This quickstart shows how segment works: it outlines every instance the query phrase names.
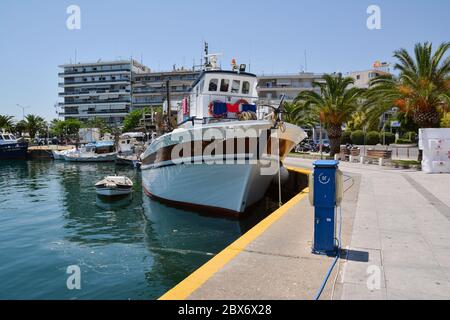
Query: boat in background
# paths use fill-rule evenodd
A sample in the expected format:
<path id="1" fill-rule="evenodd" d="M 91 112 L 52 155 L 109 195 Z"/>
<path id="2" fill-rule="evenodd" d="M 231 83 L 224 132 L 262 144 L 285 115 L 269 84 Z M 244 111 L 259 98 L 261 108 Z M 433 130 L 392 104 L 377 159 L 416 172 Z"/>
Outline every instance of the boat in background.
<path id="1" fill-rule="evenodd" d="M 115 161 L 116 165 L 129 166 L 131 166 L 135 168 L 140 168 L 141 164 L 140 157 L 141 156 L 137 154 L 127 155 L 120 155 L 118 154 Z"/>
<path id="2" fill-rule="evenodd" d="M 133 186 L 133 182 L 129 178 L 125 176 L 108 176 L 103 179 L 95 184 L 96 192 L 98 195 L 105 196 L 119 196 L 131 194 Z"/>
<path id="3" fill-rule="evenodd" d="M 26 142 L 21 142 L 13 135 L 9 133 L 0 132 L 0 160 L 17 159 L 24 159 L 27 157 L 28 143 Z"/>
<path id="4" fill-rule="evenodd" d="M 75 148 L 71 148 L 73 149 L 61 150 L 62 151 L 56 150 L 52 150 L 52 155 L 54 160 L 65 160 L 64 157 L 65 156 L 69 154 L 78 152 L 80 151 Z"/>
<path id="5" fill-rule="evenodd" d="M 145 150 L 145 146 L 146 134 L 139 132 L 130 132 L 122 134 L 119 138 L 118 147 L 118 154 L 116 160 L 116 165 L 124 165 L 131 166 L 135 168 L 140 168 L 140 156 Z"/>
<path id="6" fill-rule="evenodd" d="M 113 141 L 100 141 L 94 144 L 88 144 L 83 148 L 73 152 L 64 155 L 64 160 L 71 162 L 113 162 L 116 160 L 117 154 L 114 143 Z"/>

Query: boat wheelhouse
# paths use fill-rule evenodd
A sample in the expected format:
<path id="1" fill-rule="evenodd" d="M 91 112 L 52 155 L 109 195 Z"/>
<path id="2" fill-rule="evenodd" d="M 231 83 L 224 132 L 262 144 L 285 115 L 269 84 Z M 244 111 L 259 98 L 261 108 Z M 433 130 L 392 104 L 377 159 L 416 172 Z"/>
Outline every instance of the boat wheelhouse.
<path id="1" fill-rule="evenodd" d="M 181 122 L 183 128 L 189 126 L 189 119 L 194 124 L 200 124 L 201 125 L 214 122 L 235 121 L 244 114 L 250 112 L 256 115 L 257 111 L 256 102 L 258 98 L 256 89 L 257 83 L 257 78 L 254 74 L 243 72 L 216 70 L 211 70 L 203 72 L 194 84 L 189 96 L 183 99 L 181 109 L 179 113 L 179 122 Z"/>

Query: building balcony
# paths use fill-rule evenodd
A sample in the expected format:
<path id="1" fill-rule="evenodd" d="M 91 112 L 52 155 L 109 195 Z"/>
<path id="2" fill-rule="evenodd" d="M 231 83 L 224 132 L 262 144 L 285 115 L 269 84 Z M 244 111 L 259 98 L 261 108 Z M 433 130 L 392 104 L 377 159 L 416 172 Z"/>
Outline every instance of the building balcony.
<path id="1" fill-rule="evenodd" d="M 111 109 L 107 110 L 92 110 L 88 111 L 70 112 L 60 112 L 59 115 L 62 116 L 66 116 L 83 117 L 97 115 L 110 115 L 108 114 L 115 115 L 126 115 L 129 113 L 129 109 Z"/>
<path id="2" fill-rule="evenodd" d="M 278 85 L 274 85 L 270 87 L 262 86 L 257 88 L 258 91 L 269 91 L 288 90 L 294 90 L 298 91 L 307 90 L 312 90 L 315 88 L 312 86 L 288 86 Z"/>
<path id="3" fill-rule="evenodd" d="M 70 81 L 62 82 L 58 83 L 59 87 L 66 87 L 87 86 L 93 86 L 98 85 L 119 84 L 121 83 L 126 84 L 130 84 L 130 80 L 124 79 L 119 79 L 117 80 L 97 80 L 91 81 L 93 80 L 87 81 L 80 81 L 74 82 Z"/>
<path id="4" fill-rule="evenodd" d="M 162 89 L 156 89 L 138 90 L 133 90 L 133 95 L 139 95 L 152 94 L 165 95 L 166 93 L 166 89 L 164 88 Z M 189 89 L 172 89 L 171 88 L 170 93 L 189 93 Z"/>
<path id="5" fill-rule="evenodd" d="M 109 104 L 107 105 L 118 104 L 131 103 L 131 100 L 129 99 L 125 99 L 121 100 L 108 100 L 88 101 L 81 101 L 65 102 L 61 102 L 60 101 L 59 106 L 66 107 L 70 106 L 87 105 L 96 105 Z"/>
<path id="6" fill-rule="evenodd" d="M 62 72 L 58 73 L 59 78 L 60 77 L 64 77 L 85 76 L 95 75 L 110 74 L 128 74 L 132 71 L 129 69 L 118 68 L 116 69 L 106 70 L 86 71 L 82 71 L 74 72 L 76 71 L 68 72 Z"/>
<path id="7" fill-rule="evenodd" d="M 125 95 L 129 95 L 131 94 L 131 90 L 93 90 L 91 91 L 70 92 L 60 92 L 58 96 L 65 97 L 88 96 L 95 96 L 113 94 Z"/>

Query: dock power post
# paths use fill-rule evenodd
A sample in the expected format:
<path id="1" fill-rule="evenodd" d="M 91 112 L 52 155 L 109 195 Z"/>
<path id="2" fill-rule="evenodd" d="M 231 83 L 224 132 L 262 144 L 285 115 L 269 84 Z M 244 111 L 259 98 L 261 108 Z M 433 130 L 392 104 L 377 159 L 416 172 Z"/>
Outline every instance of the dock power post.
<path id="1" fill-rule="evenodd" d="M 314 162 L 314 170 L 309 179 L 310 195 L 310 203 L 315 207 L 314 222 L 314 236 L 312 252 L 316 254 L 334 256 L 337 254 L 338 247 L 336 244 L 336 207 L 340 205 L 343 196 L 342 185 L 342 173 L 338 168 L 339 162 L 332 160 L 322 160 Z"/>

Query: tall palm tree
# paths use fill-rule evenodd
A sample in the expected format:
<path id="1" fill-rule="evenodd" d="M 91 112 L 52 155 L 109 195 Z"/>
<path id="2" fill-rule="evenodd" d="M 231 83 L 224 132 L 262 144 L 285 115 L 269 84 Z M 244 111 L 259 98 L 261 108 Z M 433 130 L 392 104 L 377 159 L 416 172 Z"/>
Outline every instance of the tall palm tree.
<path id="1" fill-rule="evenodd" d="M 13 121 L 13 117 L 11 116 L 4 115 L 0 115 L 0 130 L 2 129 L 6 130 L 10 130 L 13 126 L 14 125 Z"/>
<path id="2" fill-rule="evenodd" d="M 414 52 L 414 57 L 410 55 L 406 49 L 401 49 L 394 52 L 394 57 L 398 60 L 394 68 L 399 71 L 398 77 L 390 76 L 380 76 L 371 81 L 371 87 L 368 92 L 367 97 L 368 114 L 371 119 L 379 118 L 381 114 L 394 107 L 398 107 L 403 112 L 410 116 L 415 123 L 421 128 L 439 127 L 442 111 L 448 108 L 450 101 L 450 56 L 445 58 L 446 53 L 450 46 L 450 42 L 442 43 L 433 54 L 433 48 L 431 43 L 426 42 L 416 44 Z"/>
<path id="3" fill-rule="evenodd" d="M 34 138 L 39 131 L 41 131 L 45 130 L 46 126 L 45 120 L 42 117 L 31 114 L 30 114 L 25 117 L 26 127 L 31 139 L 35 139 Z"/>
<path id="4" fill-rule="evenodd" d="M 317 116 L 321 123 L 326 128 L 330 141 L 330 147 L 332 156 L 340 152 L 340 140 L 342 133 L 342 128 L 343 124 L 350 120 L 354 112 L 358 109 L 364 90 L 352 86 L 354 83 L 354 79 L 347 77 L 343 77 L 340 75 L 324 75 L 323 81 L 313 83 L 313 86 L 320 88 L 320 93 L 313 91 L 304 91 L 299 94 L 295 100 L 305 114 L 309 113 L 312 115 Z"/>
<path id="5" fill-rule="evenodd" d="M 318 117 L 310 113 L 304 111 L 307 110 L 302 109 L 299 103 L 293 102 L 284 102 L 283 107 L 283 120 L 289 123 L 297 125 L 303 127 L 311 127 L 317 125 L 319 121 Z"/>

